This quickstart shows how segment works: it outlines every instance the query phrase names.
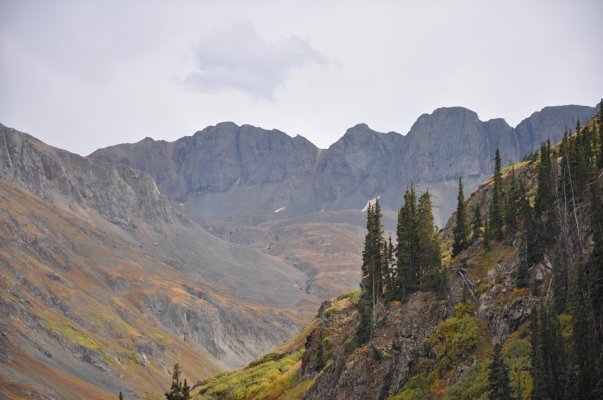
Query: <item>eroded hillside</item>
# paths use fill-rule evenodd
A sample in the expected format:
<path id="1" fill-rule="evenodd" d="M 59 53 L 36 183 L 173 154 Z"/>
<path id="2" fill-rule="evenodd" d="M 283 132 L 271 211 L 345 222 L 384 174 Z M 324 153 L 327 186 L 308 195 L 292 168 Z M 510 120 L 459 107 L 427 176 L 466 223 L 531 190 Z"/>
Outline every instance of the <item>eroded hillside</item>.
<path id="1" fill-rule="evenodd" d="M 158 393 L 165 385 L 174 361 L 180 361 L 187 375 L 209 375 L 221 370 L 236 367 L 280 344 L 298 331 L 300 322 L 309 319 L 319 301 L 305 292 L 306 276 L 298 270 L 260 251 L 219 240 L 174 209 L 158 190 L 152 178 L 146 173 L 85 158 L 48 146 L 25 134 L 3 127 L 0 136 L 0 174 L 2 181 L 2 251 L 3 349 L 2 380 L 7 396 L 27 397 L 29 392 L 76 399 L 82 391 L 103 399 L 110 393 Z M 202 367 L 192 363 L 202 360 Z"/>

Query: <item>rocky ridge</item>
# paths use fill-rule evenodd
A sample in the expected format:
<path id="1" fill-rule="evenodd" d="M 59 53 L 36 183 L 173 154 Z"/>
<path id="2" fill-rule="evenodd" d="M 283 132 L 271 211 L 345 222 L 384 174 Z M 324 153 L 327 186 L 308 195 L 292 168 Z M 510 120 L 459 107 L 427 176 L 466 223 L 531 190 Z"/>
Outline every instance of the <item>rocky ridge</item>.
<path id="1" fill-rule="evenodd" d="M 300 135 L 292 138 L 277 130 L 270 131 L 246 125 L 238 126 L 230 122 L 221 123 L 170 143 L 147 138 L 138 143 L 117 145 L 97 150 L 91 157 L 147 171 L 155 178 L 162 192 L 172 201 L 182 205 L 188 216 L 204 221 L 231 219 L 248 215 L 274 216 L 278 209 L 278 217 L 298 216 L 320 211 L 361 210 L 369 199 L 380 196 L 384 210 L 397 211 L 404 188 L 412 183 L 432 191 L 438 223 L 442 225 L 453 210 L 454 187 L 459 175 L 465 179 L 465 186 L 470 192 L 491 173 L 493 153 L 499 147 L 504 161 L 515 161 L 538 148 L 540 142 L 549 138 L 554 142 L 558 141 L 566 127 L 574 127 L 577 120 L 584 122 L 595 113 L 595 108 L 582 106 L 544 107 L 512 129 L 502 118 L 481 122 L 476 113 L 461 107 L 439 108 L 432 113 L 421 115 L 405 136 L 394 132 L 378 133 L 363 123 L 349 129 L 343 137 L 327 149 L 320 150 Z"/>

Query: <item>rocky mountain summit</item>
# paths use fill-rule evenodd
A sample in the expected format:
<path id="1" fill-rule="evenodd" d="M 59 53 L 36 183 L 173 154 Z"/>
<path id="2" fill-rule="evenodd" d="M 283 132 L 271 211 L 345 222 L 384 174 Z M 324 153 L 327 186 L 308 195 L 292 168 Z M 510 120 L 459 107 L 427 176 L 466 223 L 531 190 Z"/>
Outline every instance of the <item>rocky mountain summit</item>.
<path id="1" fill-rule="evenodd" d="M 406 135 L 376 132 L 363 123 L 349 129 L 340 139 L 327 149 L 319 149 L 301 136 L 292 138 L 277 130 L 270 131 L 246 125 L 238 126 L 229 122 L 221 123 L 170 143 L 147 138 L 138 143 L 118 145 L 95 151 L 90 157 L 136 168 L 151 173 L 163 193 L 174 202 L 181 204 L 188 215 L 202 221 L 231 219 L 248 215 L 263 215 L 298 216 L 320 211 L 361 210 L 368 200 L 380 196 L 384 210 L 397 210 L 405 186 L 412 184 L 432 190 L 437 220 L 442 225 L 453 209 L 454 183 L 461 175 L 465 180 L 467 189 L 472 190 L 490 174 L 495 149 L 499 148 L 504 162 L 515 161 L 533 151 L 547 138 L 557 142 L 567 127 L 574 127 L 577 120 L 584 122 L 594 114 L 594 107 L 572 106 L 545 107 L 527 118 L 514 129 L 501 119 L 481 121 L 475 112 L 461 107 L 441 108 L 419 117 Z"/>

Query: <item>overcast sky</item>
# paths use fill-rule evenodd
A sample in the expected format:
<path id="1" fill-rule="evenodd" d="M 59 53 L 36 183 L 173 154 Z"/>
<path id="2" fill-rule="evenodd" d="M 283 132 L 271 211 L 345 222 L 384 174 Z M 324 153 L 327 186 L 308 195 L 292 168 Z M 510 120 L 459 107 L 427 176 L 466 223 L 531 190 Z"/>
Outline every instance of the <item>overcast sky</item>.
<path id="1" fill-rule="evenodd" d="M 464 106 L 477 112 L 482 120 L 503 116 L 513 126 L 543 106 L 566 104 L 595 105 L 603 95 L 603 0 L 480 1 L 281 1 L 170 1 L 0 0 L 0 123 L 28 132 L 52 145 L 85 155 L 97 148 L 124 142 L 135 142 L 147 136 L 170 141 L 225 120 L 302 135 L 324 149 L 342 136 L 346 129 L 362 121 L 377 131 L 406 133 L 418 116 L 443 106 Z"/>

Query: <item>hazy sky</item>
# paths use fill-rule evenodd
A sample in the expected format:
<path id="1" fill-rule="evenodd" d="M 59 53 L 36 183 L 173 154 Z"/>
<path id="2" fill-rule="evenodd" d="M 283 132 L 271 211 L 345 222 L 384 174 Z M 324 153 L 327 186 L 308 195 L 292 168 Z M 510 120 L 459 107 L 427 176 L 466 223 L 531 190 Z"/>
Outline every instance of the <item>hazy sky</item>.
<path id="1" fill-rule="evenodd" d="M 595 105 L 603 95 L 603 0 L 439 1 L 259 1 L 168 1 L 0 0 L 0 122 L 34 135 L 52 145 L 83 154 L 111 144 L 137 141 L 147 136 L 171 141 L 222 121 L 279 129 L 293 136 L 301 134 L 320 147 L 328 147 L 350 127 L 363 121 L 376 130 L 406 133 L 419 115 L 443 106 L 463 106 L 475 110 L 482 120 L 503 116 L 512 126 L 546 105 L 575 104 Z"/>

